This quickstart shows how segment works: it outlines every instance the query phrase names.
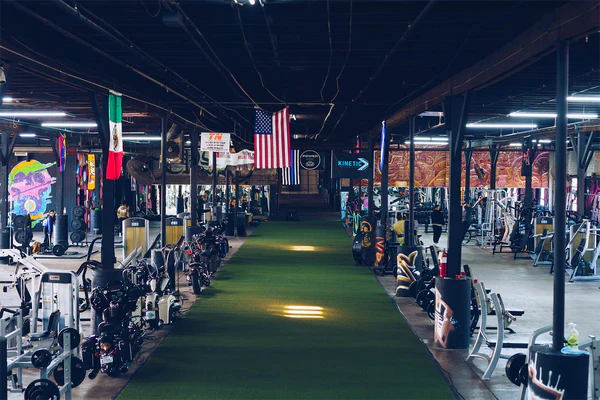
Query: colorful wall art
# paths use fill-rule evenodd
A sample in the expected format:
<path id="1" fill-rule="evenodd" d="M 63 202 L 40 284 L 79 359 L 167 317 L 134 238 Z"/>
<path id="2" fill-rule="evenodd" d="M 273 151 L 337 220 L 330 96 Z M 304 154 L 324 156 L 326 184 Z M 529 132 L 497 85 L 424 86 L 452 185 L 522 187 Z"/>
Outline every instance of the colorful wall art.
<path id="1" fill-rule="evenodd" d="M 51 185 L 55 183 L 56 178 L 49 176 L 48 168 L 57 163 L 51 163 L 43 164 L 36 160 L 23 161 L 14 166 L 9 175 L 9 181 L 8 185 L 9 193 L 9 201 L 12 202 L 12 213 L 18 215 L 30 215 L 33 226 L 42 220 L 43 214 L 48 210 L 46 210 L 51 198 Z"/>
<path id="2" fill-rule="evenodd" d="M 416 166 L 415 171 L 415 186 L 424 187 L 448 187 L 449 165 L 448 153 L 444 151 L 415 151 Z M 496 186 L 500 188 L 525 188 L 525 177 L 521 176 L 522 152 L 500 152 L 497 163 L 497 171 Z M 408 186 L 409 176 L 409 151 L 390 151 L 389 186 Z M 490 186 L 490 172 L 491 168 L 490 153 L 486 151 L 472 152 L 470 187 L 481 187 Z M 533 163 L 532 188 L 548 188 L 549 152 L 538 152 Z M 375 181 L 378 185 L 381 181 L 381 172 L 379 168 L 380 152 L 375 151 Z M 462 165 L 462 184 L 464 187 L 465 177 L 465 160 L 463 154 Z"/>

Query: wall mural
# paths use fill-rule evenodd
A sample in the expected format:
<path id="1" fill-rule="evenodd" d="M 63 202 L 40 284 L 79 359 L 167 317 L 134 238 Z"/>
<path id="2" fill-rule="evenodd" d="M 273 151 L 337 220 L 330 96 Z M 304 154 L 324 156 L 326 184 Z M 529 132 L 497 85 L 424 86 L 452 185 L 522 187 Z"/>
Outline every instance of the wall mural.
<path id="1" fill-rule="evenodd" d="M 448 153 L 443 151 L 416 151 L 415 156 L 416 163 L 415 174 L 415 186 L 424 187 L 448 187 L 449 167 Z M 500 152 L 497 163 L 497 174 L 496 185 L 500 188 L 525 188 L 525 177 L 521 177 L 522 152 Z M 408 186 L 409 176 L 409 153 L 405 151 L 390 151 L 389 186 Z M 472 152 L 470 187 L 482 187 L 490 185 L 490 178 L 491 162 L 489 152 L 485 151 Z M 549 152 L 538 152 L 533 163 L 532 188 L 548 188 Z M 381 183 L 381 172 L 379 168 L 380 152 L 375 151 L 375 175 L 374 180 L 377 185 Z M 464 187 L 465 177 L 465 161 L 463 153 L 462 164 L 462 184 Z"/>
<path id="2" fill-rule="evenodd" d="M 42 219 L 43 215 L 46 211 L 48 205 L 51 201 L 51 185 L 56 182 L 56 178 L 49 176 L 48 168 L 56 163 L 43 164 L 36 160 L 19 162 L 10 172 L 8 185 L 9 193 L 9 201 L 12 202 L 12 213 L 19 215 L 30 215 L 33 227 Z"/>

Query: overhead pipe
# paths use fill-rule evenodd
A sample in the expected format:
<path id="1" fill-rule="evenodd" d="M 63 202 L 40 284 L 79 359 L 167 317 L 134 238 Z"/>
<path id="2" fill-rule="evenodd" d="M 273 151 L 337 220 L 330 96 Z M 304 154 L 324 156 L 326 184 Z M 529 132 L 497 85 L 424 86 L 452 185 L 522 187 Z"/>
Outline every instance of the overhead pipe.
<path id="1" fill-rule="evenodd" d="M 351 102 L 355 102 L 364 92 L 366 92 L 370 85 L 375 79 L 383 69 L 385 65 L 391 56 L 395 55 L 401 45 L 408 40 L 408 39 L 423 20 L 430 12 L 435 4 L 439 1 L 437 0 L 430 0 L 429 2 L 423 9 L 411 24 L 410 23 L 402 36 L 386 56 L 375 73 L 370 77 L 367 84 Z"/>
<path id="2" fill-rule="evenodd" d="M 118 59 L 90 44 L 84 40 L 66 30 L 20 4 L 15 0 L 5 0 L 16 8 L 41 22 L 72 40 L 73 40 L 92 51 L 98 54 L 148 80 L 154 83 L 169 92 L 197 107 L 205 112 L 214 118 L 218 118 L 214 114 L 209 111 L 193 100 L 169 86 L 160 81 L 155 79 L 134 67 Z"/>

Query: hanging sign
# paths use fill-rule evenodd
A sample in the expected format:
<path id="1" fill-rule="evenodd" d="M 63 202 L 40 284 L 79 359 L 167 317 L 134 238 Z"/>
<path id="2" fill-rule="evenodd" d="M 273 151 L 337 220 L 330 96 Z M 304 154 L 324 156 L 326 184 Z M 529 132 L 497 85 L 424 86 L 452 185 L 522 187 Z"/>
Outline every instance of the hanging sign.
<path id="1" fill-rule="evenodd" d="M 324 159 L 323 155 L 318 152 L 314 150 L 304 150 L 300 155 L 299 161 L 301 169 L 310 170 L 324 170 Z"/>
<path id="2" fill-rule="evenodd" d="M 248 150 L 241 150 L 240 152 L 234 153 L 224 153 L 220 152 L 217 157 L 217 169 L 223 169 L 229 166 L 239 166 L 247 164 L 254 164 L 254 151 Z M 212 163 L 212 159 L 210 162 Z"/>
<path id="3" fill-rule="evenodd" d="M 369 156 L 365 153 L 353 154 L 334 151 L 332 161 L 332 178 L 357 178 L 368 179 L 372 174 L 372 169 L 367 158 Z"/>
<path id="4" fill-rule="evenodd" d="M 201 144 L 200 148 L 204 151 L 229 152 L 230 150 L 230 133 L 213 133 L 203 132 L 201 135 Z"/>
<path id="5" fill-rule="evenodd" d="M 89 190 L 94 190 L 96 185 L 96 176 L 95 159 L 95 155 L 91 154 L 88 154 L 87 157 L 87 173 L 88 171 L 87 188 Z"/>

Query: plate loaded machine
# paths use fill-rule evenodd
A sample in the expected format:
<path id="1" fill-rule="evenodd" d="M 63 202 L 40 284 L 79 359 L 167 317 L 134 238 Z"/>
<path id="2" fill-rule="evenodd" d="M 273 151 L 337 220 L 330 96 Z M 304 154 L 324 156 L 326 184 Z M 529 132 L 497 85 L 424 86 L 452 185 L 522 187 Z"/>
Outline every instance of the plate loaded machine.
<path id="1" fill-rule="evenodd" d="M 79 385 L 85 378 L 85 369 L 82 362 L 77 356 L 80 342 L 78 298 L 79 285 L 77 277 L 73 272 L 57 271 L 48 271 L 34 259 L 14 250 L 0 250 L 0 256 L 7 256 L 24 266 L 17 274 L 17 282 L 22 304 L 18 311 L 3 310 L 0 314 L 0 336 L 6 339 L 6 343 L 14 342 L 15 346 L 8 351 L 6 360 L 0 360 L 2 364 L 6 363 L 6 375 L 10 383 L 7 389 L 12 392 L 23 392 L 26 400 L 44 398 L 59 398 L 64 395 L 66 399 L 71 399 L 71 389 Z M 40 372 L 40 379 L 34 380 L 25 389 L 22 374 L 24 368 L 37 368 Z M 32 300 L 28 286 L 34 288 L 36 279 L 38 283 Z M 29 337 L 23 342 L 23 335 L 30 331 Z M 31 306 L 30 327 L 27 323 Z M 13 314 L 4 318 L 4 311 Z M 42 322 L 41 332 L 38 328 L 38 321 Z M 54 381 L 48 380 L 52 374 Z M 61 387 L 56 386 L 55 380 Z"/>
<path id="2" fill-rule="evenodd" d="M 500 358 L 507 359 L 511 357 L 502 353 L 502 348 L 527 348 L 527 343 L 508 343 L 504 341 L 505 337 L 505 331 L 512 322 L 517 319 L 509 312 L 505 309 L 503 301 L 499 293 L 490 293 L 491 302 L 495 312 L 497 323 L 496 329 L 497 333 L 497 337 L 495 342 L 489 339 L 486 330 L 491 329 L 487 325 L 487 318 L 490 313 L 490 306 L 486 297 L 486 289 L 481 281 L 475 284 L 481 312 L 481 322 L 474 346 L 470 351 L 466 361 L 471 361 L 475 358 L 481 358 L 487 361 L 488 365 L 482 377 L 485 380 L 489 380 L 495 369 Z M 488 353 L 482 352 L 482 347 L 486 347 L 491 351 Z"/>
<path id="3" fill-rule="evenodd" d="M 567 271 L 571 273 L 569 282 L 582 281 L 600 281 L 600 275 L 598 275 L 597 266 L 598 257 L 600 253 L 599 239 L 600 229 L 593 226 L 590 220 L 585 219 L 578 225 L 571 225 L 569 228 L 569 242 L 567 248 L 567 253 L 571 257 L 567 265 Z"/>

